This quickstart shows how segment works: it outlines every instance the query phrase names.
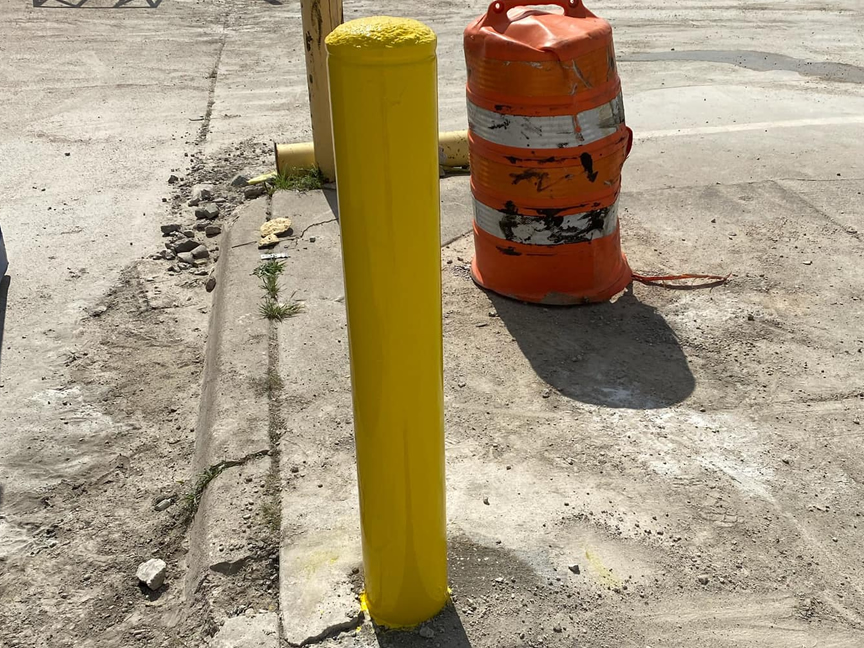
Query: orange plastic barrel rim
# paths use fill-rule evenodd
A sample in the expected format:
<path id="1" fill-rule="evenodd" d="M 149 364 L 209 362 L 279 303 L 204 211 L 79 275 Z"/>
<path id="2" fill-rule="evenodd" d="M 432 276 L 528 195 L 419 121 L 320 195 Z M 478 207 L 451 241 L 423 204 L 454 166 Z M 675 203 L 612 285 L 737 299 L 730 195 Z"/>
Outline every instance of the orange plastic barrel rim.
<path id="1" fill-rule="evenodd" d="M 497 0 L 490 5 L 490 10 L 496 13 L 502 13 L 511 8 L 519 6 L 544 5 L 547 4 L 556 4 L 563 7 L 574 9 L 580 6 L 581 0 L 551 0 L 545 3 L 543 0 L 527 1 L 512 0 L 508 2 L 507 0 Z"/>

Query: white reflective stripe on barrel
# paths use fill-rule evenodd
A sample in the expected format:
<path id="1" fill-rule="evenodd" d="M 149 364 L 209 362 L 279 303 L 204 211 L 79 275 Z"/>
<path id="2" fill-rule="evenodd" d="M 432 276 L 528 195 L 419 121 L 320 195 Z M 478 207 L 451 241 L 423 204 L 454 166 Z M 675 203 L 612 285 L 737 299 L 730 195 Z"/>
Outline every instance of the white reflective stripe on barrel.
<path id="1" fill-rule="evenodd" d="M 474 221 L 479 228 L 496 237 L 512 242 L 533 245 L 555 245 L 579 243 L 606 236 L 615 232 L 617 225 L 617 217 L 618 205 L 617 201 L 607 208 L 561 216 L 525 216 L 496 210 L 474 199 Z"/>
<path id="2" fill-rule="evenodd" d="M 533 149 L 555 149 L 581 146 L 604 138 L 615 133 L 624 121 L 623 101 L 620 93 L 615 99 L 598 107 L 574 115 L 536 116 L 511 115 L 487 110 L 475 105 L 469 99 L 467 107 L 469 127 L 472 132 L 484 140 L 503 146 Z"/>

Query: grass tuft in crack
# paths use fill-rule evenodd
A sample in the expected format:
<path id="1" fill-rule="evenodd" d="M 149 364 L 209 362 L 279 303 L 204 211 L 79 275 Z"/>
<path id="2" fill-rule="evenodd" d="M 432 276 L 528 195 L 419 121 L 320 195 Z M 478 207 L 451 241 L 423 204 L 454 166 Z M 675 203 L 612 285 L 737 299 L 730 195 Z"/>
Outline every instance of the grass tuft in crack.
<path id="1" fill-rule="evenodd" d="M 266 294 L 270 300 L 277 300 L 279 291 L 278 275 L 274 274 L 266 274 L 261 277 L 262 284 Z"/>
<path id="2" fill-rule="evenodd" d="M 197 511 L 204 493 L 210 482 L 223 472 L 227 466 L 223 462 L 209 467 L 194 478 L 190 490 L 183 497 L 183 505 L 184 517 L 188 520 L 192 519 Z"/>
<path id="3" fill-rule="evenodd" d="M 253 270 L 252 274 L 262 279 L 262 280 L 267 277 L 280 275 L 285 269 L 284 263 L 277 260 L 271 260 L 267 261 L 264 261 L 257 267 Z"/>
<path id="4" fill-rule="evenodd" d="M 281 303 L 271 298 L 267 298 L 259 307 L 259 311 L 262 316 L 269 320 L 282 321 L 301 312 L 303 308 L 302 304 L 297 302 Z"/>
<path id="5" fill-rule="evenodd" d="M 273 192 L 283 190 L 290 190 L 302 192 L 321 189 L 325 183 L 325 179 L 321 170 L 317 167 L 293 167 L 282 173 L 276 175 L 272 180 Z"/>

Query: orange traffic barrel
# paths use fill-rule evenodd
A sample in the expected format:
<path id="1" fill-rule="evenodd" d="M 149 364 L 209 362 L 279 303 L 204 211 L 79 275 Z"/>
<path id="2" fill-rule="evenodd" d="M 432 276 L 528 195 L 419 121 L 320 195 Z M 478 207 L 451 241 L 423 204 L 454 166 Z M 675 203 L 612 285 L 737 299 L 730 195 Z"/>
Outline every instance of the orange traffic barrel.
<path id="1" fill-rule="evenodd" d="M 498 0 L 464 31 L 464 48 L 468 73 L 467 90 L 471 184 L 474 201 L 474 226 L 475 256 L 471 268 L 476 283 L 502 295 L 529 302 L 564 305 L 607 300 L 628 286 L 632 275 L 619 243 L 618 200 L 622 167 L 632 144 L 632 131 L 625 125 L 620 83 L 616 67 L 611 25 L 585 8 L 580 0 L 557 0 L 532 3 L 515 0 Z M 524 6 L 557 4 L 563 11 L 559 13 Z"/>

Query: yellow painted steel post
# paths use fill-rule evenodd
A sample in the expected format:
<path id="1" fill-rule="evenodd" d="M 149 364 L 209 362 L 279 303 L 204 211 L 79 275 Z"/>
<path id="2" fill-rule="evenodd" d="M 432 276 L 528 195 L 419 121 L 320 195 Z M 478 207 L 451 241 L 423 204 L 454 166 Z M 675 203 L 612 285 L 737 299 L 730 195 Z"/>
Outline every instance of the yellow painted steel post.
<path id="1" fill-rule="evenodd" d="M 315 162 L 327 180 L 335 180 L 335 168 L 330 117 L 330 105 L 327 78 L 326 57 L 324 42 L 327 35 L 343 21 L 342 0 L 301 0 L 301 15 L 306 62 L 307 81 L 314 146 Z"/>
<path id="2" fill-rule="evenodd" d="M 377 623 L 392 627 L 414 626 L 436 614 L 448 601 L 446 554 L 443 424 L 443 382 L 436 58 L 436 36 L 426 25 L 410 19 L 379 17 L 354 20 L 339 27 L 327 38 L 328 59 L 350 349 L 366 599 L 371 616 Z"/>

